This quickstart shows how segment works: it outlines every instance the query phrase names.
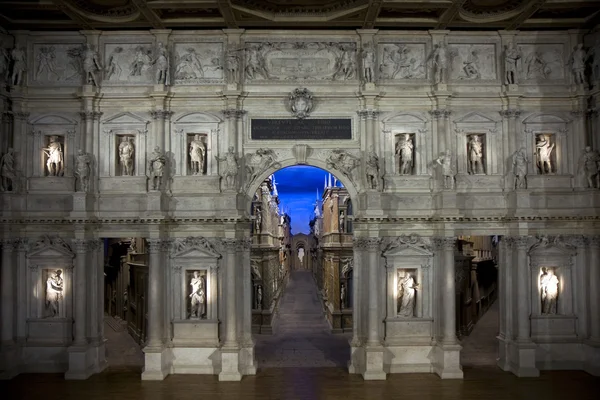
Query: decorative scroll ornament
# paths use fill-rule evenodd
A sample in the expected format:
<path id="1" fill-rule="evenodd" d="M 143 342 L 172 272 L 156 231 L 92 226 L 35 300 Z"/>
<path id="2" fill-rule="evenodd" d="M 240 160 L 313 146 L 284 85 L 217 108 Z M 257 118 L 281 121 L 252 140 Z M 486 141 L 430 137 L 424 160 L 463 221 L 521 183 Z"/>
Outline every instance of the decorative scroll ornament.
<path id="1" fill-rule="evenodd" d="M 385 253 L 398 247 L 416 247 L 421 248 L 428 251 L 431 251 L 431 245 L 423 238 L 417 234 L 411 234 L 409 235 L 402 235 L 395 238 L 385 238 L 382 243 L 382 252 Z"/>
<path id="2" fill-rule="evenodd" d="M 187 250 L 196 249 L 203 250 L 208 253 L 215 256 L 220 257 L 219 251 L 216 251 L 212 244 L 204 237 L 188 237 L 183 239 L 177 239 L 172 243 L 171 250 L 172 254 L 178 254 L 183 252 Z"/>
<path id="3" fill-rule="evenodd" d="M 246 167 L 247 179 L 246 183 L 248 187 L 260 174 L 261 174 L 265 171 L 272 166 L 279 167 L 279 163 L 276 162 L 277 154 L 271 149 L 266 149 L 260 148 L 254 153 L 246 154 Z"/>
<path id="4" fill-rule="evenodd" d="M 296 118 L 301 119 L 305 118 L 309 116 L 312 110 L 313 106 L 313 95 L 308 89 L 304 88 L 297 88 L 292 91 L 289 97 L 289 106 L 292 113 Z"/>
<path id="5" fill-rule="evenodd" d="M 42 238 L 35 242 L 35 244 L 31 247 L 30 251 L 34 251 L 52 247 L 54 248 L 61 249 L 66 252 L 73 253 L 71 247 L 62 238 L 58 237 L 51 237 L 48 235 L 44 235 Z"/>

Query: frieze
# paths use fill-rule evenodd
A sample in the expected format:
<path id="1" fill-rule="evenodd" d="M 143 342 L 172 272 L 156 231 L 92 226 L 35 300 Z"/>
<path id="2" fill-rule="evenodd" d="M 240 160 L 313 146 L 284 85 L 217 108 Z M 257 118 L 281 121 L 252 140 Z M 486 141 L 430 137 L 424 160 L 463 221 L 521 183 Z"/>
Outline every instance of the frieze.
<path id="1" fill-rule="evenodd" d="M 379 78 L 382 80 L 396 80 L 427 79 L 427 71 L 425 59 L 426 57 L 426 43 L 380 43 L 378 46 L 379 58 L 381 61 L 379 65 Z"/>
<path id="2" fill-rule="evenodd" d="M 562 80 L 565 76 L 564 71 L 565 59 L 563 53 L 563 44 L 519 44 L 518 47 L 521 53 L 522 57 L 520 76 L 524 83 L 531 82 L 544 82 L 556 80 Z"/>
<path id="3" fill-rule="evenodd" d="M 450 46 L 449 53 L 451 61 L 450 80 L 465 80 L 469 81 L 490 80 L 497 80 L 495 46 L 494 44 L 454 44 Z"/>
<path id="4" fill-rule="evenodd" d="M 175 85 L 190 85 L 199 84 L 222 83 L 224 78 L 223 57 L 223 43 L 217 42 L 212 43 L 206 42 L 201 43 L 175 43 L 173 53 L 173 77 Z"/>
<path id="5" fill-rule="evenodd" d="M 103 85 L 124 84 L 151 84 L 154 80 L 153 62 L 156 55 L 152 43 L 126 44 L 120 44 L 110 43 L 105 45 L 105 53 L 106 57 L 105 70 Z"/>
<path id="6" fill-rule="evenodd" d="M 32 73 L 32 82 L 39 85 L 81 85 L 83 77 L 83 58 L 84 46 L 81 44 L 44 44 L 36 43 L 33 47 L 34 59 Z"/>
<path id="7" fill-rule="evenodd" d="M 431 245 L 429 241 L 427 241 L 418 234 L 411 234 L 409 235 L 401 235 L 397 237 L 393 238 L 385 238 L 382 242 L 382 252 L 385 253 L 399 247 L 412 247 L 421 248 L 427 251 L 431 251 Z"/>

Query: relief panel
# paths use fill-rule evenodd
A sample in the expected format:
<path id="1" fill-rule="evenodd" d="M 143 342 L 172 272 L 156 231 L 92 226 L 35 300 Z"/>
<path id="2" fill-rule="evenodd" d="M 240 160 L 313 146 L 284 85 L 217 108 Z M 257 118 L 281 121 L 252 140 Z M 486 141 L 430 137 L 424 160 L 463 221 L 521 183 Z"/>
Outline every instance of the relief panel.
<path id="1" fill-rule="evenodd" d="M 520 69 L 521 79 L 525 81 L 534 81 L 559 80 L 564 79 L 564 65 L 563 44 L 519 44 L 518 46 L 522 57 Z"/>
<path id="2" fill-rule="evenodd" d="M 426 43 L 379 43 L 379 59 L 382 61 L 379 67 L 380 71 L 380 79 L 385 80 L 418 79 L 424 79 L 427 77 L 426 58 Z"/>
<path id="3" fill-rule="evenodd" d="M 65 86 L 82 84 L 83 70 L 82 60 L 83 48 L 82 44 L 49 44 L 37 43 L 33 45 L 34 58 L 33 63 L 32 77 L 34 84 L 44 85 L 53 84 Z"/>
<path id="4" fill-rule="evenodd" d="M 495 44 L 452 44 L 450 48 L 451 63 L 450 80 L 497 80 Z"/>
<path id="5" fill-rule="evenodd" d="M 106 55 L 104 84 L 121 84 L 125 83 L 142 84 L 147 84 L 152 83 L 154 78 L 153 71 L 153 43 L 129 44 L 118 44 L 110 43 L 105 45 L 105 55 Z"/>
<path id="6" fill-rule="evenodd" d="M 173 56 L 172 77 L 176 85 L 207 83 L 221 83 L 223 79 L 223 43 L 177 43 L 174 45 Z"/>

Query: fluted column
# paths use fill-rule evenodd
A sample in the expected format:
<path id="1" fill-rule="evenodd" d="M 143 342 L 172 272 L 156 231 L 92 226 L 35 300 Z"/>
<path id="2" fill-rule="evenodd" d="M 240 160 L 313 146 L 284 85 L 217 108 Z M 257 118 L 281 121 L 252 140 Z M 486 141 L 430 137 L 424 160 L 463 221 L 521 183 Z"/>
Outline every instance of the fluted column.
<path id="1" fill-rule="evenodd" d="M 380 292 L 378 285 L 380 246 L 381 239 L 377 238 L 368 238 L 366 241 L 366 246 L 368 250 L 369 258 L 369 293 L 368 302 L 369 306 L 368 321 L 368 328 L 367 345 L 372 346 L 377 346 L 381 345 L 379 332 L 379 328 L 378 297 Z"/>
<path id="2" fill-rule="evenodd" d="M 76 264 L 74 274 L 75 274 L 74 291 L 75 319 L 74 346 L 84 346 L 87 344 L 86 333 L 86 320 L 87 302 L 86 273 L 87 263 L 86 257 L 90 244 L 88 240 L 80 239 L 76 239 L 72 241 L 76 256 L 75 261 Z"/>
<path id="3" fill-rule="evenodd" d="M 442 340 L 444 344 L 453 344 L 457 343 L 456 334 L 456 304 L 455 263 L 455 256 L 456 238 L 451 237 L 441 239 L 444 257 L 443 275 L 443 289 L 442 294 L 444 318 L 443 319 L 443 338 Z"/>
<path id="4" fill-rule="evenodd" d="M 590 286 L 589 284 L 590 292 L 590 335 L 592 340 L 600 342 L 600 290 L 597 288 L 600 288 L 600 235 L 590 236 L 589 246 L 590 250 L 589 264 L 590 268 Z"/>
<path id="5" fill-rule="evenodd" d="M 236 305 L 236 250 L 239 244 L 238 239 L 223 239 L 223 244 L 226 253 L 225 266 L 225 284 L 224 297 L 226 300 L 226 310 L 225 315 L 226 319 L 224 343 L 223 344 L 224 347 L 233 348 L 237 348 Z"/>
<path id="6" fill-rule="evenodd" d="M 168 242 L 163 239 L 146 239 L 147 249 L 149 255 L 148 266 L 148 272 L 147 313 L 148 317 L 147 338 L 147 347 L 151 349 L 155 348 L 157 349 L 162 347 L 163 330 L 162 325 L 162 285 L 163 276 L 161 272 L 162 258 L 164 249 Z"/>
<path id="7" fill-rule="evenodd" d="M 517 316 L 517 342 L 526 343 L 530 342 L 530 316 L 529 287 L 530 275 L 527 251 L 529 248 L 529 236 L 520 236 L 515 238 L 515 243 L 517 250 L 517 297 L 519 304 Z"/>
<path id="8" fill-rule="evenodd" d="M 2 251 L 2 270 L 1 274 L 2 284 L 1 288 L 2 290 L 2 346 L 12 345 L 14 341 L 14 319 L 15 295 L 14 290 L 16 283 L 14 272 L 15 268 L 14 257 L 14 251 L 17 244 L 13 239 L 6 239 L 1 241 Z"/>

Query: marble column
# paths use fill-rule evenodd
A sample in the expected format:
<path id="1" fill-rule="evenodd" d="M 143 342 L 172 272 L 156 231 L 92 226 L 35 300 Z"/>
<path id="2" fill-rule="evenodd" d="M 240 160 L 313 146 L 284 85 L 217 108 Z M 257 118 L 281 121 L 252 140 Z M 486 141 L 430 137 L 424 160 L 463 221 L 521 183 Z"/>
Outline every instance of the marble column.
<path id="1" fill-rule="evenodd" d="M 172 111 L 159 109 L 151 111 L 151 116 L 155 121 L 156 130 L 155 128 L 154 145 L 151 149 L 147 149 L 150 154 L 156 146 L 160 147 L 160 151 L 166 152 L 165 143 L 166 140 L 165 135 L 165 125 L 170 119 L 173 113 Z"/>
<path id="2" fill-rule="evenodd" d="M 2 293 L 1 297 L 2 301 L 2 329 L 1 333 L 2 337 L 2 349 L 6 346 L 12 346 L 14 343 L 14 318 L 15 296 L 14 290 L 16 281 L 14 271 L 15 271 L 14 254 L 15 247 L 17 243 L 11 239 L 5 239 L 1 241 L 2 251 L 2 256 L 1 287 Z"/>
<path id="3" fill-rule="evenodd" d="M 531 343 L 530 332 L 530 312 L 531 306 L 529 303 L 529 288 L 530 274 L 528 262 L 529 237 L 527 236 L 521 236 L 514 239 L 517 249 L 517 297 L 520 303 L 517 314 L 517 341 L 521 343 Z"/>
<path id="4" fill-rule="evenodd" d="M 87 346 L 86 329 L 87 299 L 86 280 L 87 257 L 86 256 L 90 245 L 89 241 L 81 239 L 75 239 L 72 243 L 76 254 L 75 261 L 75 280 L 73 288 L 74 289 L 75 319 L 75 329 L 73 346 Z"/>
<path id="5" fill-rule="evenodd" d="M 595 342 L 600 343 L 600 262 L 597 260 L 600 260 L 600 235 L 596 235 L 589 238 L 589 247 L 590 251 L 588 260 L 595 260 L 589 263 L 590 269 L 589 282 L 590 292 L 590 315 L 590 338 Z"/>
<path id="6" fill-rule="evenodd" d="M 221 359 L 222 368 L 219 377 L 219 381 L 237 381 L 241 380 L 239 353 L 239 346 L 237 338 L 236 315 L 236 306 L 238 294 L 236 290 L 236 268 L 237 262 L 236 252 L 240 245 L 240 240 L 232 238 L 222 239 L 222 243 L 225 250 L 225 279 L 224 289 L 222 295 L 225 300 L 225 331 L 223 343 L 221 350 Z"/>
<path id="7" fill-rule="evenodd" d="M 148 280 L 147 303 L 147 310 L 148 322 L 146 340 L 146 347 L 150 349 L 159 349 L 163 347 L 162 339 L 163 335 L 162 328 L 162 283 L 163 278 L 161 271 L 163 248 L 166 242 L 162 239 L 146 239 L 147 251 L 149 255 L 148 264 Z"/>
<path id="8" fill-rule="evenodd" d="M 443 331 L 442 342 L 445 344 L 457 344 L 456 331 L 456 309 L 455 258 L 456 238 L 444 238 L 442 241 L 444 259 L 443 284 L 442 298 L 443 304 Z"/>

